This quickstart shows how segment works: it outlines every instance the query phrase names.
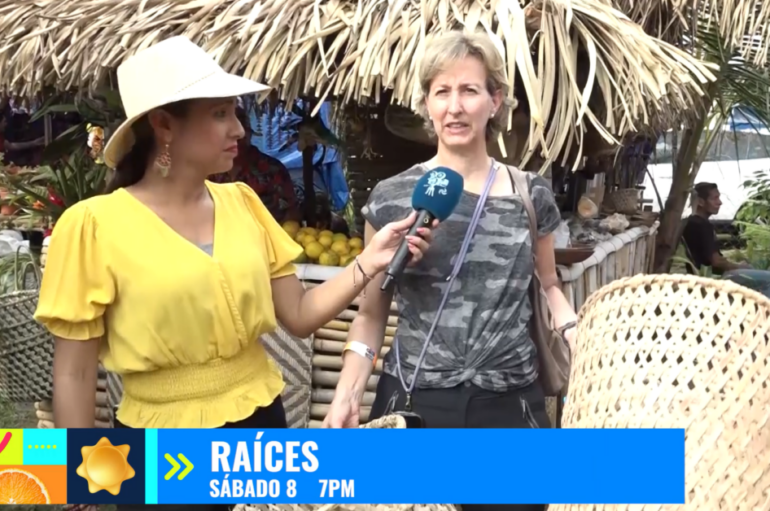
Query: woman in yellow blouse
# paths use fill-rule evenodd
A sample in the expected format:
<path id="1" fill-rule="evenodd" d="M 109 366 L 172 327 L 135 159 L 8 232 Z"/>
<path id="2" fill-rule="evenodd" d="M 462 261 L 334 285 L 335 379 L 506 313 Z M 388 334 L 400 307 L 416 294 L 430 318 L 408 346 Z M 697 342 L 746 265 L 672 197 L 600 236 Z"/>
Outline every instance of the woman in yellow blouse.
<path id="1" fill-rule="evenodd" d="M 237 141 L 245 133 L 235 114 L 237 95 L 263 92 L 267 87 L 225 72 L 202 50 L 183 37 L 173 37 L 137 53 L 118 68 L 119 88 L 128 119 L 111 137 L 104 152 L 105 162 L 116 170 L 110 193 L 78 203 L 66 211 L 53 231 L 36 317 L 56 338 L 54 369 L 54 411 L 57 428 L 93 427 L 98 359 L 123 377 L 124 395 L 117 414 L 118 426 L 140 428 L 286 427 L 280 396 L 284 383 L 257 337 L 276 328 L 277 320 L 296 336 L 308 336 L 343 310 L 364 288 L 365 284 L 388 264 L 415 216 L 387 226 L 356 260 L 337 277 L 306 293 L 291 263 L 303 250 L 280 228 L 251 188 L 241 184 L 215 184 L 205 180 L 209 174 L 229 171 L 237 152 Z M 416 262 L 428 247 L 429 231 L 424 238 L 408 238 Z"/>

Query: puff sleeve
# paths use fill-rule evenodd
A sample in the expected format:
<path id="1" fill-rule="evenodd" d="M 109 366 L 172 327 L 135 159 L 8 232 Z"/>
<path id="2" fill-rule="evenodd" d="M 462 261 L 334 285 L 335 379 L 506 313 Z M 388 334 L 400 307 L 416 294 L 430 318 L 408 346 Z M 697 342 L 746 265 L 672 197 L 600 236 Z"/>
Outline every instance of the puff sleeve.
<path id="1" fill-rule="evenodd" d="M 294 274 L 296 270 L 293 261 L 304 251 L 280 226 L 264 205 L 258 196 L 248 185 L 239 182 L 235 184 L 256 221 L 264 230 L 266 234 L 266 247 L 270 269 L 271 278 L 274 279 Z"/>
<path id="2" fill-rule="evenodd" d="M 85 203 L 81 202 L 66 210 L 56 224 L 50 241 L 46 265 L 42 280 L 38 304 L 34 317 L 55 336 L 66 339 L 83 341 L 103 336 L 105 332 L 103 317 L 106 307 L 114 301 L 116 294 L 116 287 L 100 245 L 98 227 L 95 219 Z"/>

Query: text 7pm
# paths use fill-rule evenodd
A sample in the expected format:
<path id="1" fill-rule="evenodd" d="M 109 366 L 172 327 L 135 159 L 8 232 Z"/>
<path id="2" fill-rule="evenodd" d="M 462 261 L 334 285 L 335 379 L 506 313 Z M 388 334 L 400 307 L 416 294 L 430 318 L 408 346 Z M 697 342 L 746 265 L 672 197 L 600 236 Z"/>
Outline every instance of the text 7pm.
<path id="1" fill-rule="evenodd" d="M 330 498 L 354 498 L 354 480 L 323 479 L 318 481 L 321 485 L 321 490 L 320 497 L 323 498 L 327 497 Z"/>

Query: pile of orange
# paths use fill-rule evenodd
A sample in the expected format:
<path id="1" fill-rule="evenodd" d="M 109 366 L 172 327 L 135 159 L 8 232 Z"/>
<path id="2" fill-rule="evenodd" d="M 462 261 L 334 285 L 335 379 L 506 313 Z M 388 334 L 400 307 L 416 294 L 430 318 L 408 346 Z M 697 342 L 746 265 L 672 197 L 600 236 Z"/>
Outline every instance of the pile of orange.
<path id="1" fill-rule="evenodd" d="M 301 227 L 297 222 L 289 221 L 282 225 L 283 229 L 303 247 L 304 251 L 294 262 L 303 264 L 308 263 L 319 264 L 325 266 L 338 266 L 343 267 L 348 265 L 363 251 L 364 245 L 363 239 L 356 236 L 349 238 L 344 234 L 325 230 L 320 231 L 310 227 Z"/>
<path id="2" fill-rule="evenodd" d="M 48 492 L 44 484 L 34 475 L 21 469 L 11 468 L 0 470 L 0 505 L 15 504 L 51 504 Z"/>

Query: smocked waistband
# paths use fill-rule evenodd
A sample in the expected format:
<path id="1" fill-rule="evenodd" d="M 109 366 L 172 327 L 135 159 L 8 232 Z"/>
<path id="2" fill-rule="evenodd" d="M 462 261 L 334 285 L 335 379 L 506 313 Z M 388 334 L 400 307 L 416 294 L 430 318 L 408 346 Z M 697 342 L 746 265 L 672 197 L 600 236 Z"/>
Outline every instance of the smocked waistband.
<path id="1" fill-rule="evenodd" d="M 216 359 L 202 364 L 192 364 L 140 373 L 123 374 L 124 394 L 135 400 L 150 403 L 166 403 L 215 397 L 243 385 L 266 371 L 270 371 L 269 362 L 262 346 L 254 342 L 233 357 Z"/>

